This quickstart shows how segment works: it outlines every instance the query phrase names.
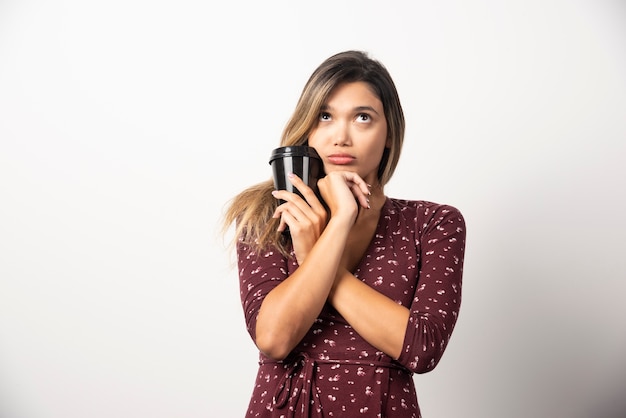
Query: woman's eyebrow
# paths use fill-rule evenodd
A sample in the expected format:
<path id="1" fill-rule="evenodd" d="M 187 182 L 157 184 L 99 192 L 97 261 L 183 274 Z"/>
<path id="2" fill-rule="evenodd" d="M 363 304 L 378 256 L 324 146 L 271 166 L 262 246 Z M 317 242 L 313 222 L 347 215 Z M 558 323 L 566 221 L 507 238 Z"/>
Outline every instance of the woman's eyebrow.
<path id="1" fill-rule="evenodd" d="M 370 111 L 378 115 L 380 114 L 372 107 L 370 106 L 359 106 L 354 109 L 354 110 L 358 112 L 365 111 Z"/>
<path id="2" fill-rule="evenodd" d="M 357 106 L 352 110 L 355 112 L 359 112 L 370 111 L 376 114 L 377 115 L 379 115 L 379 112 L 375 110 L 372 106 L 368 106 L 366 105 L 364 106 Z M 333 110 L 331 106 L 327 105 L 323 105 L 320 110 L 324 111 Z"/>

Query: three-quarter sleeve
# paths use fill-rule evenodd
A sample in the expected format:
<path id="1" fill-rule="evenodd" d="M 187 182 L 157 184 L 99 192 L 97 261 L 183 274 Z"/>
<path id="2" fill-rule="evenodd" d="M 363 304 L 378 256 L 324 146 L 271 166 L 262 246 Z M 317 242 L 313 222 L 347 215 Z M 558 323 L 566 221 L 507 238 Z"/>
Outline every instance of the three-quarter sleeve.
<path id="1" fill-rule="evenodd" d="M 256 324 L 259 311 L 262 303 L 267 294 L 289 275 L 288 265 L 289 261 L 277 250 L 269 250 L 261 252 L 254 251 L 246 244 L 239 242 L 237 246 L 237 252 L 239 276 L 240 294 L 247 329 L 253 341 L 256 343 Z"/>
<path id="2" fill-rule="evenodd" d="M 458 317 L 461 301 L 461 291 L 466 233 L 464 219 L 461 213 L 453 206 L 441 205 L 434 208 L 427 208 L 423 218 L 417 217 L 417 241 L 419 277 L 416 290 L 410 308 L 410 315 L 400 356 L 397 361 L 414 373 L 424 373 L 433 369 L 440 360 L 447 345 Z"/>

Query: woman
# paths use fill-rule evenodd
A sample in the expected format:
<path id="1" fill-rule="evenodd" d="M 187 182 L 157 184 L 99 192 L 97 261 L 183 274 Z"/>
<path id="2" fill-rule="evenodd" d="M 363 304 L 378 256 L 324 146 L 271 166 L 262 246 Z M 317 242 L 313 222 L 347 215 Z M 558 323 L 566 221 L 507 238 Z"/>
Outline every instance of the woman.
<path id="1" fill-rule="evenodd" d="M 304 88 L 293 115 L 284 130 L 280 146 L 309 145 L 321 155 L 326 175 L 318 181 L 319 197 L 295 175 L 289 179 L 302 194 L 273 190 L 272 179 L 252 187 L 235 196 L 225 216 L 226 227 L 235 222 L 241 295 L 248 331 L 260 351 L 259 369 L 247 416 L 273 417 L 288 416 L 347 416 L 420 417 L 412 374 L 431 371 L 442 357 L 457 319 L 461 300 L 461 283 L 465 241 L 465 225 L 461 213 L 453 207 L 424 201 L 410 201 L 386 197 L 383 190 L 398 164 L 404 133 L 404 118 L 396 88 L 385 67 L 362 52 L 346 51 L 328 58 L 313 73 Z M 289 234 L 282 233 L 288 226 Z"/>

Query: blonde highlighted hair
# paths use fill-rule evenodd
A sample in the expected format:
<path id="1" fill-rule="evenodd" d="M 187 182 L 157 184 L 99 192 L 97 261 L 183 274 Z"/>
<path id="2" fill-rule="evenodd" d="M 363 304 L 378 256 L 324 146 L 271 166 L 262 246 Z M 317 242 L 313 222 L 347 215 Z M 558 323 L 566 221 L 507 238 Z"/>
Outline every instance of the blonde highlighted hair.
<path id="1" fill-rule="evenodd" d="M 357 81 L 366 82 L 382 102 L 387 124 L 387 133 L 391 146 L 385 149 L 378 170 L 378 180 L 383 187 L 391 178 L 398 163 L 404 138 L 405 124 L 403 112 L 395 85 L 386 68 L 378 61 L 368 57 L 364 51 L 346 51 L 334 55 L 325 60 L 312 74 L 303 89 L 293 114 L 286 125 L 279 146 L 307 145 L 309 133 L 316 127 L 321 110 L 330 94 L 338 85 Z M 269 179 L 246 189 L 234 197 L 227 207 L 224 218 L 224 232 L 235 222 L 235 239 L 260 250 L 276 247 L 283 255 L 288 255 L 288 237 L 276 231 L 280 220 L 271 218 L 279 202 L 270 194 L 274 187 L 273 180 Z"/>

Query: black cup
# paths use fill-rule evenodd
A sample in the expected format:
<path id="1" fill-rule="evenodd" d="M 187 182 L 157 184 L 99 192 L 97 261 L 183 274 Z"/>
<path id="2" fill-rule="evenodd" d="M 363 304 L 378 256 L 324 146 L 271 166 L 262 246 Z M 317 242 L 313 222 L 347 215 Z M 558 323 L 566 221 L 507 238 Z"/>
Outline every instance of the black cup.
<path id="1" fill-rule="evenodd" d="M 272 151 L 269 162 L 272 167 L 274 185 L 277 190 L 286 190 L 297 194 L 303 197 L 301 193 L 292 185 L 287 176 L 290 172 L 300 177 L 319 197 L 317 186 L 317 182 L 319 178 L 323 177 L 323 163 L 321 158 L 313 147 L 305 146 L 287 146 L 277 148 Z M 281 199 L 280 203 L 285 203 Z"/>

